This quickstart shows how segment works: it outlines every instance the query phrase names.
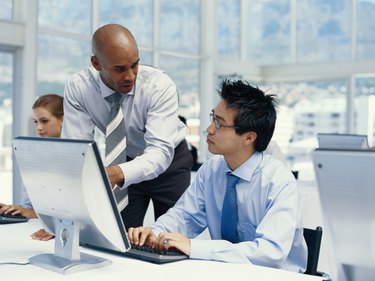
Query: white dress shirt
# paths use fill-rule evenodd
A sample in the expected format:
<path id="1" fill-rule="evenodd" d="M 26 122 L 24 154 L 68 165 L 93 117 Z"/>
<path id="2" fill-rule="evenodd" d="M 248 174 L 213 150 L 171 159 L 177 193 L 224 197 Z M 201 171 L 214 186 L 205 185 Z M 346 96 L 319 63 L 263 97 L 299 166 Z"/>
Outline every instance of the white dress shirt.
<path id="1" fill-rule="evenodd" d="M 157 236 L 161 232 L 179 232 L 191 239 L 191 258 L 243 263 L 249 263 L 299 272 L 305 272 L 307 260 L 307 247 L 303 235 L 302 217 L 299 196 L 296 182 L 290 170 L 280 161 L 267 154 L 255 152 L 248 160 L 231 173 L 241 178 L 236 186 L 238 210 L 237 230 L 240 243 L 233 244 L 221 239 L 221 215 L 226 186 L 226 173 L 231 170 L 222 156 L 215 156 L 204 163 L 197 173 L 195 182 L 191 184 L 173 208 L 151 225 L 151 229 Z M 193 239 L 208 227 L 212 240 L 203 240 Z"/>
<path id="2" fill-rule="evenodd" d="M 178 93 L 174 82 L 162 70 L 149 66 L 139 65 L 138 74 L 135 85 L 131 93 L 126 94 L 122 106 L 124 116 L 127 141 L 126 155 L 135 160 L 120 165 L 126 179 L 124 187 L 136 183 L 155 178 L 166 170 L 173 160 L 175 147 L 186 137 L 186 127 L 178 118 Z M 115 92 L 108 88 L 101 79 L 98 71 L 91 67 L 75 74 L 65 87 L 64 92 L 64 119 L 62 131 L 62 138 L 84 139 L 93 139 L 95 126 L 104 133 L 109 120 L 110 104 L 103 99 Z"/>

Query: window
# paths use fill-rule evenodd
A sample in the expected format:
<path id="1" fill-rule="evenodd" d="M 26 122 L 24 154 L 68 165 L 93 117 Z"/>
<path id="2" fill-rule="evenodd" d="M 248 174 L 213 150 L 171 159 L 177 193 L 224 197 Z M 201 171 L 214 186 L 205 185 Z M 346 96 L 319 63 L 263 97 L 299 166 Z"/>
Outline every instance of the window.
<path id="1" fill-rule="evenodd" d="M 250 60 L 261 64 L 273 64 L 290 63 L 292 59 L 291 56 L 291 31 L 290 0 L 270 0 L 266 1 L 254 0 L 249 0 L 249 10 L 246 19 L 247 32 L 248 36 L 247 40 L 248 52 L 248 56 Z"/>
<path id="2" fill-rule="evenodd" d="M 354 126 L 354 132 L 358 134 L 364 134 L 368 135 L 368 141 L 371 146 L 374 144 L 375 140 L 375 78 L 375 74 L 368 74 L 366 75 L 357 75 L 355 78 L 355 105 L 354 109 L 355 113 Z"/>
<path id="3" fill-rule="evenodd" d="M 161 0 L 160 13 L 160 46 L 163 51 L 176 51 L 180 53 L 199 54 L 200 50 L 200 0 L 181 0 L 177 1 L 173 0 Z"/>
<path id="4" fill-rule="evenodd" d="M 199 77 L 199 60 L 177 58 L 164 55 L 160 57 L 161 63 L 160 67 L 167 72 L 169 76 L 173 79 L 177 86 L 179 93 L 179 114 L 187 119 L 187 124 L 190 129 L 190 133 L 187 137 L 188 141 L 190 142 L 199 149 L 199 139 L 200 135 L 199 122 L 197 122 L 199 119 L 200 106 L 199 99 L 199 88 L 200 84 Z"/>
<path id="5" fill-rule="evenodd" d="M 200 4 L 200 0 L 182 0 L 178 1 L 170 0 L 160 0 L 160 46 L 159 67 L 167 72 L 176 84 L 179 94 L 179 114 L 186 118 L 189 130 L 187 140 L 195 146 L 199 152 L 200 129 L 199 115 L 200 109 L 200 101 L 199 97 L 200 87 L 200 65 L 201 61 L 200 56 L 200 36 L 201 31 L 200 27 L 201 21 Z"/>
<path id="6" fill-rule="evenodd" d="M 152 52 L 147 51 L 139 50 L 140 54 L 139 53 L 140 59 L 140 64 L 151 65 L 153 65 Z"/>
<path id="7" fill-rule="evenodd" d="M 216 38 L 217 38 L 218 54 L 223 59 L 233 58 L 240 59 L 240 37 L 241 39 L 240 31 L 241 33 L 240 25 L 241 21 L 240 20 L 241 16 L 240 9 L 240 0 L 229 1 L 223 0 L 218 0 L 217 19 L 217 30 L 218 32 Z"/>
<path id="8" fill-rule="evenodd" d="M 154 16 L 153 18 L 154 1 L 150 0 L 124 1 L 122 0 L 114 0 L 110 1 L 100 1 L 100 26 L 110 23 L 115 23 L 120 24 L 128 28 L 136 38 L 139 47 L 145 46 L 147 47 L 151 47 L 153 42 L 153 26 Z"/>
<path id="9" fill-rule="evenodd" d="M 56 31 L 78 34 L 83 34 L 89 36 L 91 33 L 91 0 L 83 0 L 79 1 L 71 0 L 66 0 L 62 1 L 58 0 L 39 0 L 38 20 L 38 24 L 40 28 L 45 28 L 52 29 Z"/>
<path id="10" fill-rule="evenodd" d="M 40 95 L 50 93 L 62 94 L 65 83 L 72 74 L 90 65 L 91 45 L 88 41 L 82 41 L 61 36 L 56 36 L 40 34 L 38 38 L 38 68 L 37 75 L 38 73 L 37 94 Z"/>
<path id="11" fill-rule="evenodd" d="M 13 83 L 13 53 L 1 52 L 0 50 L 0 177 L 1 187 L 0 192 L 1 202 L 6 203 L 12 203 L 12 154 L 11 141 L 13 137 L 12 131 L 13 117 L 12 119 Z"/>
<path id="12" fill-rule="evenodd" d="M 0 13 L 0 19 L 8 20 L 12 20 L 13 0 L 0 0 L 0 8 L 1 6 Z"/>
<path id="13" fill-rule="evenodd" d="M 357 21 L 356 25 L 357 43 L 357 59 L 375 59 L 375 36 L 374 32 L 375 28 L 375 20 L 374 22 L 375 14 L 375 0 L 358 0 L 357 7 Z"/>
<path id="14" fill-rule="evenodd" d="M 37 91 L 37 95 L 41 95 L 49 93 L 63 94 L 64 84 L 72 74 L 89 65 L 90 65 L 91 45 L 91 27 L 92 17 L 91 0 L 86 0 L 77 2 L 73 0 L 62 1 L 54 0 L 39 0 L 38 26 L 39 26 L 38 42 Z"/>
<path id="15" fill-rule="evenodd" d="M 179 92 L 180 114 L 188 119 L 193 118 L 198 118 L 199 112 L 200 111 L 199 104 L 199 61 L 197 60 L 185 59 L 167 56 L 166 54 L 161 57 L 161 63 L 160 67 L 167 72 L 169 76 L 173 79 L 177 86 Z"/>
<path id="16" fill-rule="evenodd" d="M 307 154 L 315 145 L 315 133 L 320 132 L 360 133 L 366 132 L 375 137 L 374 89 L 373 65 L 375 44 L 375 0 L 307 0 L 303 1 L 289 0 L 235 0 L 231 1 L 167 0 L 140 0 L 78 1 L 38 0 L 38 22 L 37 95 L 49 92 L 62 93 L 64 85 L 69 76 L 90 64 L 91 46 L 91 34 L 97 27 L 109 23 L 118 23 L 128 27 L 137 39 L 141 59 L 140 63 L 154 65 L 167 71 L 178 87 L 180 102 L 180 114 L 186 117 L 195 140 L 199 139 L 201 130 L 199 124 L 200 109 L 206 112 L 212 108 L 201 108 L 200 101 L 208 105 L 215 103 L 219 97 L 215 95 L 216 79 L 227 72 L 233 77 L 265 82 L 256 84 L 271 92 L 276 93 L 281 101 L 278 110 L 279 117 L 274 137 L 288 158 L 294 160 L 289 164 L 301 167 L 309 161 Z M 13 14 L 22 22 L 23 1 L 0 0 L 0 19 L 11 20 Z M 350 73 L 330 81 L 319 68 L 319 63 L 335 66 L 338 61 L 337 73 Z M 352 106 L 348 88 L 350 76 L 358 74 L 353 69 L 359 69 L 367 74 L 355 76 L 355 95 L 353 108 L 347 113 L 348 106 Z M 201 47 L 206 34 L 215 40 L 215 49 L 203 57 Z M 301 71 L 307 82 L 298 82 L 296 77 L 288 76 L 289 69 Z M 211 93 L 200 93 L 201 89 L 213 88 Z M 209 9 L 202 15 L 201 6 Z M 333 77 L 336 69 L 328 73 Z M 8 84 L 1 84 L 0 88 L 8 87 Z M 349 63 L 356 60 L 353 68 Z M 342 61 L 345 69 L 340 70 Z M 211 72 L 203 75 L 202 70 Z"/>
<path id="17" fill-rule="evenodd" d="M 297 61 L 300 62 L 337 61 L 350 59 L 351 33 L 351 10 L 352 0 L 337 0 L 333 1 L 319 0 L 306 0 L 304 1 L 297 1 Z"/>
<path id="18" fill-rule="evenodd" d="M 346 121 L 347 79 L 338 80 L 328 80 L 308 82 L 260 83 L 255 83 L 260 88 L 270 94 L 275 94 L 280 102 L 276 127 L 273 138 L 281 148 L 287 159 L 293 159 L 288 163 L 292 170 L 300 170 L 299 178 L 303 180 L 314 180 L 314 173 L 310 157 L 311 151 L 317 147 L 316 133 L 322 133 L 335 132 L 342 133 L 346 133 Z M 334 118 L 335 123 L 327 122 L 331 117 L 332 112 L 338 113 L 339 118 Z"/>

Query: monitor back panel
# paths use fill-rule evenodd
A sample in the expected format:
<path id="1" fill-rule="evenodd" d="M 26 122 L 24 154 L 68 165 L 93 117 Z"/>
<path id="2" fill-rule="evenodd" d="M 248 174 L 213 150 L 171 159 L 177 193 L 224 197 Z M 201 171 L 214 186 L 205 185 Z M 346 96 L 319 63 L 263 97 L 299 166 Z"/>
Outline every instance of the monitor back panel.
<path id="1" fill-rule="evenodd" d="M 80 223 L 80 242 L 111 250 L 115 250 L 124 252 L 130 248 L 130 244 L 128 240 L 126 231 L 123 223 L 104 167 L 95 141 L 90 141 L 54 138 L 18 137 L 13 140 L 13 147 L 19 169 L 25 186 L 32 204 L 42 223 L 53 234 L 57 225 L 57 221 L 61 219 L 74 221 Z"/>
<path id="2" fill-rule="evenodd" d="M 317 134 L 318 144 L 319 148 L 338 149 L 366 149 L 370 146 L 368 146 L 368 142 L 367 135 L 345 134 L 335 134 L 323 133 L 319 133 Z"/>
<path id="3" fill-rule="evenodd" d="M 339 263 L 372 268 L 375 268 L 375 150 L 346 150 L 318 149 L 313 152 L 313 160 L 321 202 L 323 210 L 325 225 L 326 229 L 330 232 L 334 249 Z"/>

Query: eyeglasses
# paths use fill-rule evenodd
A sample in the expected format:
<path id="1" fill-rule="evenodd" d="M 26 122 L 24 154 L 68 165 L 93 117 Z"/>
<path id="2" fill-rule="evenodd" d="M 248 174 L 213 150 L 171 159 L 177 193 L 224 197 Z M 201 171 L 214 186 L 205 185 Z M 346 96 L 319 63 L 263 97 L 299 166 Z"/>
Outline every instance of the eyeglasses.
<path id="1" fill-rule="evenodd" d="M 214 112 L 213 111 L 209 114 L 210 122 L 213 123 L 214 123 L 216 129 L 226 128 L 230 128 L 237 129 L 240 127 L 234 126 L 222 125 L 220 122 L 215 116 Z"/>

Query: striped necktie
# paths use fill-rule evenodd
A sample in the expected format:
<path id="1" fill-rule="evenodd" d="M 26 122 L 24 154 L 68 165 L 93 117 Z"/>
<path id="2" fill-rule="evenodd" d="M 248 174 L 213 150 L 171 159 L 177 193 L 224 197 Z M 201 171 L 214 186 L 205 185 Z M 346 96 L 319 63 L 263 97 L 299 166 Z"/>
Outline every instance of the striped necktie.
<path id="1" fill-rule="evenodd" d="M 229 241 L 233 243 L 238 243 L 237 234 L 237 222 L 238 218 L 237 201 L 237 196 L 235 187 L 238 182 L 240 178 L 230 173 L 227 173 L 227 187 L 223 203 L 222 215 L 221 220 L 221 233 L 222 239 Z"/>
<path id="2" fill-rule="evenodd" d="M 125 154 L 126 144 L 125 127 L 124 116 L 121 108 L 121 104 L 124 98 L 123 94 L 115 93 L 105 98 L 111 105 L 110 115 L 109 122 L 106 129 L 106 134 L 105 165 L 106 167 L 120 164 L 126 162 L 126 152 Z M 117 184 L 113 190 L 117 203 L 119 211 L 121 211 L 127 206 L 128 202 L 128 193 L 127 188 L 120 188 Z"/>
<path id="3" fill-rule="evenodd" d="M 106 135 L 105 166 L 110 166 L 115 165 L 126 162 L 126 155 L 127 154 L 123 153 L 126 147 L 125 125 L 124 121 L 124 117 L 123 113 L 121 109 L 121 103 L 124 98 L 122 94 L 115 93 L 110 96 L 106 97 L 105 99 L 110 102 L 111 106 L 109 122 L 106 129 Z"/>

